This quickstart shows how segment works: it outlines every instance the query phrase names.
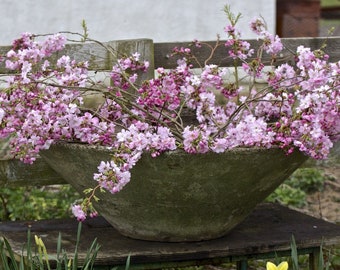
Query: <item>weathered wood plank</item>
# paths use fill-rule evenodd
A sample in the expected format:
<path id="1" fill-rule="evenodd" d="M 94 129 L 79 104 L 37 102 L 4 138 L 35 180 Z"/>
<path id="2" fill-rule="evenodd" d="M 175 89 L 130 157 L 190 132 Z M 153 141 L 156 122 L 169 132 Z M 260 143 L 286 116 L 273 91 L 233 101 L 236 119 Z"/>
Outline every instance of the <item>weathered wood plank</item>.
<path id="1" fill-rule="evenodd" d="M 298 212 L 276 204 L 264 204 L 257 207 L 249 217 L 224 237 L 208 241 L 179 243 L 154 242 L 130 239 L 121 235 L 102 218 L 91 219 L 84 222 L 80 248 L 80 259 L 84 258 L 87 249 L 96 237 L 101 248 L 97 258 L 96 265 L 116 266 L 125 264 L 127 257 L 131 255 L 131 270 L 135 267 L 150 269 L 162 266 L 175 267 L 179 265 L 184 266 L 185 262 L 189 265 L 193 265 L 216 262 L 227 262 L 250 258 L 274 258 L 283 254 L 288 255 L 290 251 L 291 238 L 294 234 L 298 250 L 317 248 L 321 245 L 326 246 L 340 244 L 340 227 L 334 224 Z M 7 237 L 17 253 L 21 254 L 23 244 L 27 238 L 26 231 L 29 225 L 33 235 L 43 231 L 42 238 L 50 254 L 56 253 L 56 243 L 59 232 L 61 232 L 65 250 L 73 252 L 76 237 L 77 223 L 75 219 L 51 220 L 45 221 L 0 223 L 0 235 Z"/>
<path id="2" fill-rule="evenodd" d="M 274 64 L 277 65 L 293 60 L 292 52 L 296 52 L 296 48 L 301 45 L 308 47 L 314 50 L 320 48 L 327 38 L 321 37 L 319 38 L 283 38 L 282 41 L 285 47 L 282 53 L 279 54 Z M 171 43 L 155 43 L 154 45 L 155 53 L 154 51 L 155 67 L 175 68 L 177 59 L 176 57 L 169 57 L 171 54 L 174 47 L 189 47 L 191 43 L 189 42 L 173 42 Z M 233 60 L 228 55 L 228 49 L 223 45 L 225 41 L 221 41 L 221 45 L 216 50 L 213 56 L 209 62 L 211 64 L 217 64 L 223 66 L 233 66 Z M 331 37 L 327 39 L 327 46 L 325 51 L 330 57 L 330 61 L 338 61 L 340 58 L 340 52 L 338 48 L 340 48 L 340 37 Z M 198 49 L 193 46 L 190 47 L 195 55 L 196 55 L 200 65 L 203 65 L 205 60 L 209 57 L 211 50 L 205 46 Z M 247 40 L 255 50 L 256 50 L 261 43 L 256 40 Z M 271 58 L 267 55 L 265 53 L 263 59 L 265 63 L 270 63 Z M 214 41 L 207 41 L 206 43 L 210 46 L 214 46 L 216 42 Z M 194 67 L 199 67 L 194 62 Z"/>
<path id="3" fill-rule="evenodd" d="M 140 53 L 142 58 L 149 60 L 151 64 L 150 67 L 150 74 L 153 74 L 153 41 L 149 39 L 136 39 L 134 40 L 122 40 L 103 42 L 103 46 L 97 43 L 83 43 L 67 44 L 64 50 L 56 53 L 50 58 L 52 64 L 63 55 L 69 55 L 77 61 L 88 61 L 90 69 L 101 70 L 111 70 L 113 62 L 123 54 L 129 55 L 136 52 Z M 0 55 L 5 55 L 10 50 L 10 46 L 0 46 Z M 6 74 L 10 72 L 5 67 L 5 63 L 0 63 L 0 74 Z M 106 45 L 113 53 L 112 55 L 105 47 Z"/>
<path id="4" fill-rule="evenodd" d="M 19 160 L 12 159 L 10 160 L 0 160 L 0 187 L 8 187 L 31 186 L 38 186 L 56 184 L 66 184 L 65 180 L 58 174 L 43 160 L 39 158 L 32 165 L 28 164 L 25 164 Z"/>
<path id="5" fill-rule="evenodd" d="M 36 186 L 56 184 L 62 184 L 67 183 L 42 159 L 37 159 L 35 163 L 31 165 L 29 164 L 25 164 L 17 159 L 13 159 L 10 152 L 9 143 L 9 138 L 5 139 L 0 139 L 0 187 L 9 187 L 32 186 Z"/>
<path id="6" fill-rule="evenodd" d="M 151 62 L 150 70 L 152 70 L 153 62 L 155 67 L 174 68 L 176 65 L 176 58 L 169 58 L 174 47 L 189 47 L 192 42 L 176 42 L 154 43 L 149 39 L 140 39 L 136 40 L 127 40 L 104 42 L 103 45 L 111 47 L 119 56 L 118 52 L 123 53 L 129 53 L 138 52 Z M 110 70 L 114 59 L 103 46 L 95 43 L 81 43 L 77 44 L 68 44 L 64 50 L 55 55 L 55 59 L 64 54 L 70 55 L 78 61 L 89 61 L 90 65 L 90 69 L 105 70 Z M 290 51 L 295 51 L 297 46 L 301 45 L 310 47 L 317 50 L 327 39 L 327 47 L 325 51 L 330 55 L 331 61 L 337 61 L 340 57 L 340 52 L 338 49 L 340 45 L 340 37 L 332 37 L 328 38 L 322 37 L 317 38 L 283 38 L 282 41 L 286 48 L 277 58 L 277 64 L 284 62 L 291 58 Z M 227 53 L 228 49 L 223 46 L 225 41 L 221 41 L 221 45 L 215 52 L 209 63 L 214 63 L 223 66 L 233 66 L 233 60 L 229 58 Z M 203 64 L 210 54 L 210 49 L 204 46 L 198 49 L 193 46 L 192 49 L 201 64 Z M 256 40 L 247 40 L 255 50 L 261 44 Z M 5 53 L 11 48 L 8 46 L 0 46 L 0 55 Z M 4 63 L 0 63 L 0 73 L 5 74 L 9 72 L 4 67 Z M 214 46 L 216 41 L 205 41 L 204 43 Z M 264 55 L 264 60 L 269 62 L 270 58 L 266 55 Z"/>

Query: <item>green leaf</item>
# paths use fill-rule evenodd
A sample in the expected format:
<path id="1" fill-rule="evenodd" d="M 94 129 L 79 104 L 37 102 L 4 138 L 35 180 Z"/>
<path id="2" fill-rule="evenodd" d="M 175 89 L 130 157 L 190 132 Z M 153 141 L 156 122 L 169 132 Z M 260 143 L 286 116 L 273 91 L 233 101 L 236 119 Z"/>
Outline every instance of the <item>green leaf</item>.
<path id="1" fill-rule="evenodd" d="M 291 243 L 290 247 L 291 245 L 291 254 L 293 270 L 299 270 L 298 257 L 297 247 L 296 244 L 294 235 L 292 235 Z"/>
<path id="2" fill-rule="evenodd" d="M 128 270 L 130 267 L 130 253 L 129 255 L 126 262 L 125 270 Z"/>
<path id="3" fill-rule="evenodd" d="M 14 252 L 11 247 L 7 239 L 5 237 L 3 240 L 5 244 L 6 248 L 6 250 L 12 262 L 12 264 L 13 270 L 19 270 L 19 268 L 16 262 L 16 260 Z"/>

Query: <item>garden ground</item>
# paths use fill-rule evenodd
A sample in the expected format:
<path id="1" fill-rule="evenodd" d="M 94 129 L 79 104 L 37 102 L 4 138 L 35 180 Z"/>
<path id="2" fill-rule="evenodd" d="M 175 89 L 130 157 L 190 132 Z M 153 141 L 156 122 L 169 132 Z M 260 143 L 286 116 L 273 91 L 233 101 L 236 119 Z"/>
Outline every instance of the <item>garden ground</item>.
<path id="1" fill-rule="evenodd" d="M 324 183 L 324 188 L 320 191 L 315 192 L 307 195 L 307 205 L 300 209 L 299 210 L 318 218 L 322 218 L 326 220 L 340 224 L 340 163 L 335 166 L 329 167 L 321 167 L 325 172 L 332 180 L 326 180 Z"/>
<path id="2" fill-rule="evenodd" d="M 316 163 L 315 166 L 320 169 L 325 173 L 326 177 L 323 187 L 321 190 L 307 195 L 307 204 L 299 211 L 303 211 L 310 215 L 314 216 L 318 218 L 322 218 L 329 221 L 334 222 L 340 225 L 340 143 L 337 143 L 334 148 L 328 160 L 323 162 Z M 308 161 L 306 165 L 310 165 Z"/>

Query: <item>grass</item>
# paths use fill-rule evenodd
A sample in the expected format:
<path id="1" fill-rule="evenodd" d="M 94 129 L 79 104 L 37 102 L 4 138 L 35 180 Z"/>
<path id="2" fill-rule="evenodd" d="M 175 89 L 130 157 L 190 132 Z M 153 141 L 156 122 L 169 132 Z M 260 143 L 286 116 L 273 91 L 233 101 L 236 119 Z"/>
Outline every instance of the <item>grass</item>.
<path id="1" fill-rule="evenodd" d="M 79 247 L 82 223 L 79 223 L 77 233 L 75 248 L 73 253 L 67 252 L 62 248 L 62 237 L 60 233 L 56 244 L 57 248 L 57 253 L 54 255 L 49 254 L 42 239 L 36 235 L 34 236 L 35 242 L 32 241 L 33 236 L 31 234 L 30 230 L 28 230 L 27 237 L 27 242 L 23 246 L 21 255 L 16 254 L 13 249 L 8 240 L 4 237 L 0 242 L 0 269 L 5 270 L 45 270 L 43 269 L 52 270 L 52 269 L 59 270 L 89 270 L 94 269 L 94 263 L 100 248 L 96 238 L 88 249 L 82 263 L 79 262 Z"/>
<path id="2" fill-rule="evenodd" d="M 321 0 L 321 7 L 336 7 L 340 6 L 340 1 L 338 0 Z"/>

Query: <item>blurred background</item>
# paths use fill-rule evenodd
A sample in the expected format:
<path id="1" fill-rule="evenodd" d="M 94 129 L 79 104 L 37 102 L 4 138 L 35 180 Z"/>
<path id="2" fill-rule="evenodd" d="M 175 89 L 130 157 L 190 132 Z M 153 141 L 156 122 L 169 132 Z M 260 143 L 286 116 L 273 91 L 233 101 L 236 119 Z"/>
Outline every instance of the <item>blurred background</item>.
<path id="1" fill-rule="evenodd" d="M 74 0 L 22 0 L 18 1 L 6 0 L 0 0 L 0 45 L 8 45 L 23 32 L 30 32 L 38 34 L 56 32 L 64 30 L 78 32 L 82 30 L 80 21 L 85 20 L 89 29 L 90 37 L 103 41 L 142 38 L 152 38 L 155 42 L 172 41 L 190 41 L 196 38 L 200 40 L 215 40 L 217 34 L 223 34 L 223 29 L 227 21 L 223 9 L 226 4 L 230 5 L 234 13 L 241 12 L 243 16 L 240 26 L 244 37 L 253 37 L 247 23 L 253 18 L 262 15 L 265 19 L 271 32 L 275 31 L 275 24 L 276 4 L 275 0 L 216 0 L 212 1 L 200 0 L 138 0 L 103 0 L 99 1 L 87 0 L 78 1 Z"/>
<path id="2" fill-rule="evenodd" d="M 0 45 L 8 45 L 23 32 L 42 33 L 47 33 L 63 31 L 81 32 L 81 20 L 86 20 L 92 38 L 104 41 L 121 39 L 144 38 L 152 38 L 155 42 L 174 41 L 189 41 L 195 38 L 202 40 L 214 40 L 217 34 L 223 35 L 223 28 L 227 22 L 223 9 L 224 5 L 229 4 L 234 12 L 241 12 L 243 16 L 240 25 L 244 38 L 250 38 L 254 37 L 248 29 L 248 23 L 254 17 L 261 15 L 266 21 L 271 32 L 275 32 L 282 37 L 308 37 L 325 36 L 331 27 L 335 27 L 334 35 L 340 35 L 340 0 L 216 0 L 212 1 L 200 0 L 158 0 L 144 0 L 140 1 L 128 0 L 114 0 L 100 1 L 84 0 L 80 1 L 72 0 L 24 0 L 18 1 L 0 0 Z"/>

